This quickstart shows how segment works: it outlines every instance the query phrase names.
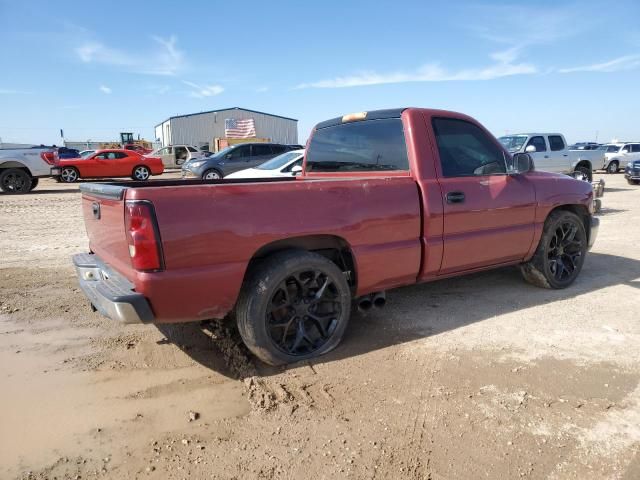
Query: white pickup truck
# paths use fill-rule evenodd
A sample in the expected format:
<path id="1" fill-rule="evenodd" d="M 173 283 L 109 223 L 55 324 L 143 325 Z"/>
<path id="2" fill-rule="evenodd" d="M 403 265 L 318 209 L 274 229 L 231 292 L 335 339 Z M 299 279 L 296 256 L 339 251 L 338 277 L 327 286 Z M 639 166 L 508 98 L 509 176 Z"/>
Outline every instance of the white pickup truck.
<path id="1" fill-rule="evenodd" d="M 538 170 L 566 174 L 585 181 L 591 181 L 594 164 L 597 168 L 603 163 L 604 152 L 600 150 L 569 150 L 563 134 L 554 133 L 524 133 L 504 136 L 499 138 L 500 142 L 508 149 L 511 154 L 520 153 L 527 153 L 533 158 L 535 167 Z"/>
<path id="2" fill-rule="evenodd" d="M 51 177 L 51 169 L 57 161 L 58 157 L 57 150 L 52 147 L 42 147 L 21 148 L 13 149 L 0 149 L 0 190 L 6 193 L 15 194 L 22 194 L 27 193 L 37 187 L 39 177 Z"/>

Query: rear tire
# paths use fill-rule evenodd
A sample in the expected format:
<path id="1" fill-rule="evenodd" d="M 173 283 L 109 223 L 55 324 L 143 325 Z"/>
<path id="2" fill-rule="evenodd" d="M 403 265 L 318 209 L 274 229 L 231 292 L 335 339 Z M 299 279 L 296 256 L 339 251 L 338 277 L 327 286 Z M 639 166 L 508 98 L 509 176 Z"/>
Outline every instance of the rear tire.
<path id="1" fill-rule="evenodd" d="M 538 246 L 534 255 L 530 261 L 520 265 L 521 273 L 526 281 L 538 287 L 552 289 L 564 289 L 573 283 L 580 272 L 583 265 L 588 243 L 585 228 L 581 218 L 571 212 L 563 210 L 559 210 L 551 213 L 545 222 L 544 229 Z"/>
<path id="2" fill-rule="evenodd" d="M 619 165 L 617 161 L 613 160 L 615 161 L 610 162 L 608 166 L 607 167 L 607 173 L 612 174 L 613 174 L 617 173 L 619 169 Z"/>
<path id="3" fill-rule="evenodd" d="M 80 178 L 79 173 L 77 169 L 73 167 L 63 167 L 60 174 L 60 180 L 65 183 L 74 183 Z"/>
<path id="4" fill-rule="evenodd" d="M 31 186 L 33 179 L 27 171 L 15 168 L 10 168 L 8 169 L 3 169 L 0 174 L 0 189 L 4 192 L 10 194 L 23 194 L 27 193 L 31 190 Z"/>
<path id="5" fill-rule="evenodd" d="M 584 181 L 592 182 L 592 172 L 589 168 L 585 167 L 577 167 L 573 173 L 572 174 L 573 178 Z"/>
<path id="6" fill-rule="evenodd" d="M 136 167 L 135 167 L 132 173 L 132 179 L 138 181 L 147 181 L 151 175 L 150 169 L 145 166 L 141 165 Z"/>
<path id="7" fill-rule="evenodd" d="M 33 177 L 32 180 L 31 185 L 29 191 L 30 191 L 34 190 L 37 186 L 39 182 L 39 180 L 37 177 Z"/>
<path id="8" fill-rule="evenodd" d="M 319 254 L 302 250 L 289 250 L 274 254 L 259 264 L 250 272 L 244 283 L 235 311 L 239 332 L 246 346 L 261 360 L 272 365 L 281 365 L 313 358 L 331 351 L 340 343 L 349 321 L 351 305 L 351 292 L 344 275 L 337 265 Z"/>

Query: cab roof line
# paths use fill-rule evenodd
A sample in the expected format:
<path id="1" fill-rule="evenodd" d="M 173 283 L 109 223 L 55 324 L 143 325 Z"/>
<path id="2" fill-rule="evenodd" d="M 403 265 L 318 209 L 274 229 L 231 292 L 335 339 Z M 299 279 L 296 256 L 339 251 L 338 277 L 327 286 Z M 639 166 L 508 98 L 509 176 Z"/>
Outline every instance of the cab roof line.
<path id="1" fill-rule="evenodd" d="M 401 108 L 389 109 L 366 111 L 366 117 L 361 120 L 355 120 L 347 123 L 355 123 L 358 121 L 376 120 L 392 118 L 400 118 L 403 111 L 406 110 L 406 107 Z M 343 122 L 343 116 L 335 117 L 335 118 L 318 123 L 315 128 L 319 129 L 342 124 L 347 122 Z"/>

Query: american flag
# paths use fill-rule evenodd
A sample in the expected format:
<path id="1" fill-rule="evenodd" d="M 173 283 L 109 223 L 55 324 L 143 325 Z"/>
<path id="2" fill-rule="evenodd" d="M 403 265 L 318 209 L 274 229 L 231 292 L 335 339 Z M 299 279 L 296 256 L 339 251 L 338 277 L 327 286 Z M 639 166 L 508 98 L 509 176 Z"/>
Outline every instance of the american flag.
<path id="1" fill-rule="evenodd" d="M 253 118 L 249 119 L 240 120 L 234 119 L 225 119 L 225 136 L 229 138 L 244 138 L 255 137 L 256 133 L 254 119 Z"/>

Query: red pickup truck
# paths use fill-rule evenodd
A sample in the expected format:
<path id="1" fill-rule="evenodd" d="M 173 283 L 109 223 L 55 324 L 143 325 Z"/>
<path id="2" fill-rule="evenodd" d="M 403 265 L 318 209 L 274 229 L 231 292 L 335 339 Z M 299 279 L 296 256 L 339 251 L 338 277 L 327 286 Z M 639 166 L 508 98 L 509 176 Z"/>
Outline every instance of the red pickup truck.
<path id="1" fill-rule="evenodd" d="M 509 155 L 495 138 L 475 120 L 463 114 L 429 109 L 408 108 L 364 112 L 322 122 L 315 127 L 307 147 L 303 172 L 299 177 L 257 180 L 164 181 L 81 185 L 84 216 L 92 252 L 73 257 L 82 288 L 94 307 L 107 317 L 124 322 L 186 322 L 222 318 L 233 311 L 244 342 L 259 358 L 271 364 L 282 364 L 326 353 L 338 344 L 348 323 L 353 298 L 364 307 L 384 303 L 384 290 L 507 265 L 519 265 L 526 280 L 544 288 L 565 288 L 575 280 L 597 235 L 598 220 L 592 216 L 593 193 L 590 184 L 564 175 L 535 171 L 528 154 Z"/>

